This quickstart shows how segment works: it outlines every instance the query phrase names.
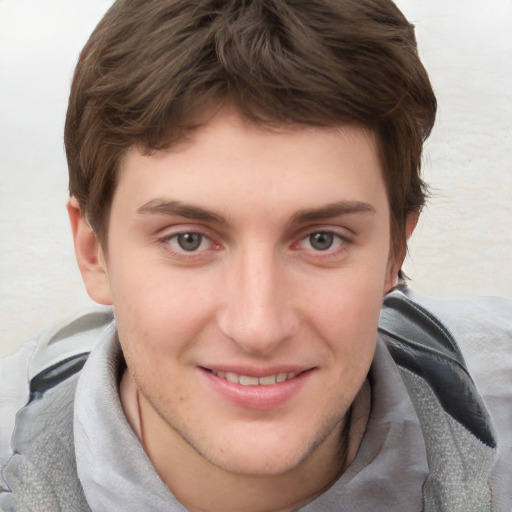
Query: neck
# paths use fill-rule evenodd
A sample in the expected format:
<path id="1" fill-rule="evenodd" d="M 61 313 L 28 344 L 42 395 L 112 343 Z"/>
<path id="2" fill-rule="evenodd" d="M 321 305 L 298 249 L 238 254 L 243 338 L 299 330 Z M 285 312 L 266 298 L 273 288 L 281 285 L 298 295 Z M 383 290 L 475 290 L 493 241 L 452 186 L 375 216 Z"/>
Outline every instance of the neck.
<path id="1" fill-rule="evenodd" d="M 212 464 L 195 451 L 179 434 L 160 419 L 149 403 L 139 394 L 142 445 L 159 475 L 180 502 L 193 512 L 237 512 L 241 510 L 249 512 L 283 512 L 293 510 L 311 501 L 324 492 L 338 479 L 355 457 L 365 430 L 369 413 L 370 393 L 369 386 L 366 382 L 342 422 L 308 456 L 295 467 L 281 474 L 267 475 L 251 475 L 231 473 Z M 144 425 L 152 425 L 151 431 L 145 430 Z"/>

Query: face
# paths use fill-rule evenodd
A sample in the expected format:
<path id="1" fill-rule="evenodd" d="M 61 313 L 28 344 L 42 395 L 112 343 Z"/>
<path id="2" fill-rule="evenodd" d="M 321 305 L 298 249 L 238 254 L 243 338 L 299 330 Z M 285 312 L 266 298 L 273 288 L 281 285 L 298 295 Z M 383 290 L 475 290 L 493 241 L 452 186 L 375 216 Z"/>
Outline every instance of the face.
<path id="1" fill-rule="evenodd" d="M 277 475 L 305 463 L 321 447 L 338 439 L 344 415 L 364 381 L 374 353 L 379 312 L 383 295 L 393 282 L 388 201 L 372 134 L 350 126 L 337 129 L 301 128 L 272 132 L 244 123 L 234 112 L 222 111 L 185 143 L 169 151 L 146 156 L 133 147 L 123 161 L 112 205 L 104 267 L 125 359 L 143 400 L 146 432 L 159 432 L 161 442 L 177 449 L 181 446 L 192 450 L 199 460 L 232 473 Z"/>

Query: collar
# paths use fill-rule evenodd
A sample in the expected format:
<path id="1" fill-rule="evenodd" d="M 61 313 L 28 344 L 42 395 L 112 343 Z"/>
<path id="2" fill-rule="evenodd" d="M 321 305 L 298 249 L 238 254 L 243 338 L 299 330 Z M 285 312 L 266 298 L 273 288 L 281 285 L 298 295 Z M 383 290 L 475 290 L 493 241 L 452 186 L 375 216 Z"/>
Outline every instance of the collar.
<path id="1" fill-rule="evenodd" d="M 174 497 L 158 476 L 128 423 L 122 409 L 119 396 L 119 380 L 125 365 L 118 339 L 116 327 L 112 326 L 102 336 L 98 344 L 92 352 L 82 371 L 76 392 L 74 416 L 74 439 L 78 474 L 82 484 L 86 498 L 92 511 L 119 510 L 126 512 L 139 512 L 140 510 L 166 512 L 185 512 L 186 510 Z"/>

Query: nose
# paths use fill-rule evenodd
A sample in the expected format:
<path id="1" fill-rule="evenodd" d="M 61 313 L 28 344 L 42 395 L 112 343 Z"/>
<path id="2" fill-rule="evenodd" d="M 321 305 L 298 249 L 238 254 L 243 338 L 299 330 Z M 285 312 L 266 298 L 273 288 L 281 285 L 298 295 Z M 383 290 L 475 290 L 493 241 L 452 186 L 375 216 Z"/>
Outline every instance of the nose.
<path id="1" fill-rule="evenodd" d="M 286 271 L 282 262 L 270 251 L 253 249 L 245 251 L 238 256 L 228 271 L 223 292 L 225 300 L 218 316 L 218 323 L 223 333 L 246 352 L 261 357 L 271 354 L 284 343 L 291 339 L 297 330 L 299 322 L 298 315 L 293 306 L 293 292 L 287 284 Z"/>

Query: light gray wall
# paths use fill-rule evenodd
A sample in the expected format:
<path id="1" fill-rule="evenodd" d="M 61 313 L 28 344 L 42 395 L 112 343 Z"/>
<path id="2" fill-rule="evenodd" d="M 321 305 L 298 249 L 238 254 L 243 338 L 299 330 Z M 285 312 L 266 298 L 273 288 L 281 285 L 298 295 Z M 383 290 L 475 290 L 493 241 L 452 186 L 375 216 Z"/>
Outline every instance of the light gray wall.
<path id="1" fill-rule="evenodd" d="M 421 54 L 430 73 L 440 104 L 438 122 L 425 153 L 425 177 L 432 187 L 433 197 L 412 240 L 406 268 L 415 288 L 437 295 L 498 294 L 512 297 L 512 157 L 511 153 L 512 127 L 512 0 L 399 0 L 398 5 L 416 25 Z M 0 0 L 0 353 L 5 353 L 52 322 L 92 303 L 83 290 L 74 259 L 65 209 L 67 177 L 62 144 L 62 129 L 70 78 L 79 51 L 94 26 L 110 4 L 111 0 Z"/>
<path id="2" fill-rule="evenodd" d="M 439 102 L 438 121 L 425 150 L 425 178 L 432 188 L 432 197 L 410 245 L 410 255 L 405 267 L 415 287 L 428 293 L 442 295 L 496 294 L 512 297 L 512 18 L 512 0 L 400 0 L 398 4 L 416 25 L 421 55 L 430 74 Z"/>

